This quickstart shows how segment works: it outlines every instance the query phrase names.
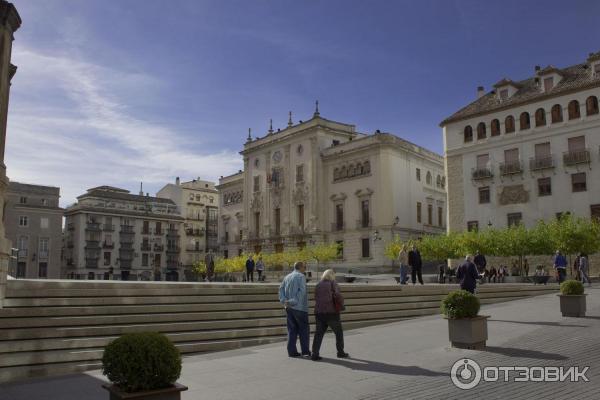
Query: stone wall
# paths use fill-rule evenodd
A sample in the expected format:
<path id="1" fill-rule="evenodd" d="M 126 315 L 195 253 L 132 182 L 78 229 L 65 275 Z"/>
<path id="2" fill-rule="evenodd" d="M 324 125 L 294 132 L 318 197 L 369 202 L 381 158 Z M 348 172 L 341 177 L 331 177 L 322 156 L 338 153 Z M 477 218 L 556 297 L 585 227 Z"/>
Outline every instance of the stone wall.
<path id="1" fill-rule="evenodd" d="M 466 228 L 464 211 L 464 195 L 463 158 L 461 154 L 456 156 L 449 156 L 445 157 L 445 172 L 447 179 L 447 221 L 448 231 L 459 231 Z"/>

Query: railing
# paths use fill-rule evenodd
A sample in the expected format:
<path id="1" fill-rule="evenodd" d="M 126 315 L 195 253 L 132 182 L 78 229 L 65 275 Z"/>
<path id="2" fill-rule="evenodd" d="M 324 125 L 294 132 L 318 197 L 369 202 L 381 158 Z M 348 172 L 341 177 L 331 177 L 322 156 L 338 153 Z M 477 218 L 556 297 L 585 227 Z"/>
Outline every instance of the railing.
<path id="1" fill-rule="evenodd" d="M 115 230 L 114 225 L 110 224 L 104 224 L 103 227 L 103 231 L 111 232 Z"/>
<path id="2" fill-rule="evenodd" d="M 365 219 L 361 218 L 361 219 L 356 220 L 356 228 L 358 229 L 362 229 L 371 228 L 373 224 L 372 225 L 372 220 L 371 218 Z"/>
<path id="3" fill-rule="evenodd" d="M 141 251 L 151 251 L 151 245 L 148 243 L 142 243 L 141 247 Z"/>
<path id="4" fill-rule="evenodd" d="M 155 234 L 153 235 L 161 235 L 163 234 L 163 230 L 161 229 L 154 229 L 153 233 Z"/>
<path id="5" fill-rule="evenodd" d="M 472 171 L 472 179 L 474 180 L 489 179 L 493 177 L 493 172 L 491 168 L 473 168 Z"/>
<path id="6" fill-rule="evenodd" d="M 167 229 L 167 236 L 179 236 L 179 231 L 176 229 L 169 229 L 171 228 Z"/>
<path id="7" fill-rule="evenodd" d="M 588 148 L 584 150 L 576 151 L 568 151 L 563 153 L 563 161 L 564 165 L 569 166 L 580 164 L 590 164 L 590 152 Z"/>
<path id="8" fill-rule="evenodd" d="M 166 252 L 169 253 L 179 253 L 180 251 L 180 247 L 178 246 L 167 246 Z"/>
<path id="9" fill-rule="evenodd" d="M 110 249 L 114 248 L 114 243 L 109 243 L 105 241 L 102 246 L 103 248 Z"/>
<path id="10" fill-rule="evenodd" d="M 133 247 L 133 243 L 127 243 L 121 242 L 120 245 L 119 250 L 124 251 L 132 252 L 134 249 Z"/>
<path id="11" fill-rule="evenodd" d="M 141 234 L 145 235 L 149 235 L 151 234 L 151 230 L 149 229 L 142 229 L 142 230 Z"/>
<path id="12" fill-rule="evenodd" d="M 198 229 L 186 228 L 185 231 L 188 236 L 203 236 L 204 234 L 204 229 Z"/>
<path id="13" fill-rule="evenodd" d="M 28 256 L 28 249 L 20 249 L 18 252 L 18 258 L 24 258 Z"/>
<path id="14" fill-rule="evenodd" d="M 40 250 L 38 254 L 39 258 L 42 259 L 47 259 L 49 255 L 49 251 L 47 250 Z"/>
<path id="15" fill-rule="evenodd" d="M 554 162 L 554 157 L 552 156 L 548 156 L 546 157 L 539 157 L 541 158 L 534 157 L 530 158 L 530 170 L 535 171 L 537 170 L 550 169 L 555 167 Z"/>
<path id="16" fill-rule="evenodd" d="M 159 245 L 155 244 L 153 247 L 154 251 L 157 252 L 162 252 L 164 249 L 164 245 Z"/>
<path id="17" fill-rule="evenodd" d="M 86 240 L 86 248 L 97 249 L 101 248 L 100 247 L 100 241 L 98 240 Z"/>
<path id="18" fill-rule="evenodd" d="M 121 225 L 121 228 L 120 233 L 123 234 L 123 233 L 128 234 L 134 234 L 134 227 L 131 225 Z"/>
<path id="19" fill-rule="evenodd" d="M 186 251 L 191 252 L 203 252 L 204 250 L 203 248 L 195 246 L 191 245 L 193 246 L 188 246 L 186 247 Z"/>
<path id="20" fill-rule="evenodd" d="M 335 232 L 342 231 L 345 229 L 345 222 L 341 221 L 338 221 L 331 224 L 331 231 Z"/>
<path id="21" fill-rule="evenodd" d="M 504 162 L 500 163 L 499 166 L 501 174 L 501 175 L 505 176 L 508 175 L 519 174 L 523 172 L 523 166 L 521 161 L 519 160 L 520 161 Z"/>
<path id="22" fill-rule="evenodd" d="M 134 243 L 134 239 L 132 237 L 126 236 L 124 237 L 120 237 L 119 240 L 120 244 L 123 245 L 131 245 Z"/>
<path id="23" fill-rule="evenodd" d="M 91 231 L 99 231 L 101 230 L 100 225 L 100 223 L 92 222 L 87 222 L 86 226 L 86 230 Z"/>

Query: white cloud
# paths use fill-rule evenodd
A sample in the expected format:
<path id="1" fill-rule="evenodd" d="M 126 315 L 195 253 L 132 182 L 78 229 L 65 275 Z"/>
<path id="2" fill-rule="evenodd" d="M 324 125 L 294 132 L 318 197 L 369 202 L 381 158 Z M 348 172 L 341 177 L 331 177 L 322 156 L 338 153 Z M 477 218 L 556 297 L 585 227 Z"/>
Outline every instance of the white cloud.
<path id="1" fill-rule="evenodd" d="M 13 80 L 6 153 L 7 174 L 11 179 L 25 182 L 60 186 L 64 205 L 72 202 L 89 187 L 106 184 L 134 189 L 138 182 L 145 181 L 154 191 L 177 176 L 184 178 L 197 177 L 212 179 L 234 172 L 242 165 L 239 154 L 229 151 L 203 154 L 197 134 L 192 140 L 173 128 L 148 122 L 136 116 L 129 106 L 135 96 L 158 96 L 162 83 L 149 75 L 100 66 L 66 54 L 46 54 L 21 45 L 13 49 L 13 62 L 19 66 L 18 74 Z"/>

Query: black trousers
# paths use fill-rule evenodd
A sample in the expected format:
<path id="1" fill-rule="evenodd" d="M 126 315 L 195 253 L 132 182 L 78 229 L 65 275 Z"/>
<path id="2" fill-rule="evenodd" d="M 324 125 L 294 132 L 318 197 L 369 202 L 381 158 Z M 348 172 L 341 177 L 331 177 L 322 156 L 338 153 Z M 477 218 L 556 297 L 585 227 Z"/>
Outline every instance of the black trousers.
<path id="1" fill-rule="evenodd" d="M 412 283 L 415 284 L 418 276 L 418 280 L 420 284 L 423 284 L 422 272 L 422 268 L 420 267 L 412 266 L 411 269 L 411 275 Z"/>
<path id="2" fill-rule="evenodd" d="M 344 353 L 344 345 L 343 330 L 340 318 L 340 314 L 335 313 L 333 314 L 327 314 L 319 313 L 315 315 L 316 323 L 316 331 L 313 338 L 312 351 L 313 356 L 319 355 L 320 349 L 324 335 L 329 326 L 334 333 L 336 338 L 336 348 L 338 354 Z"/>
<path id="3" fill-rule="evenodd" d="M 246 280 L 247 282 L 254 281 L 254 269 L 248 269 L 247 267 L 246 272 Z"/>

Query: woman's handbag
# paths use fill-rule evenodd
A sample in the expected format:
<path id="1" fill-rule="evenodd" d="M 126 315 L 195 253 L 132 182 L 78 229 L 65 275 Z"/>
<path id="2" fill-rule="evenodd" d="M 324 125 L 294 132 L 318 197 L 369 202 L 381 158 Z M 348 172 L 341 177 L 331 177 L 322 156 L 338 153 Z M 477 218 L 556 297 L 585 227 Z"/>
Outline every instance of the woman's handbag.
<path id="1" fill-rule="evenodd" d="M 335 285 L 336 284 L 332 281 L 331 283 L 332 299 L 333 304 L 337 314 L 345 310 L 345 305 L 336 298 Z"/>

